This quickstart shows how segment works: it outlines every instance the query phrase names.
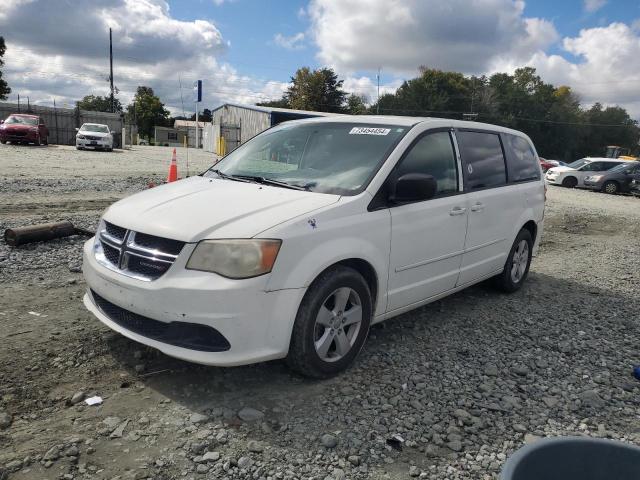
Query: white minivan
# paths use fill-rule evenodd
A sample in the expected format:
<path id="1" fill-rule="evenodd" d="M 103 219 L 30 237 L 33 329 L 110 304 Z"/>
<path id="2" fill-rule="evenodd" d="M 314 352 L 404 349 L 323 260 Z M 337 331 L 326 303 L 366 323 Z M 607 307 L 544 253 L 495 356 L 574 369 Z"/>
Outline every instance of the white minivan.
<path id="1" fill-rule="evenodd" d="M 312 377 L 327 377 L 346 368 L 361 350 L 371 325 L 433 301 L 491 277 L 503 291 L 513 292 L 522 286 L 543 230 L 545 187 L 536 151 L 529 138 L 521 132 L 486 124 L 442 119 L 387 116 L 335 116 L 287 122 L 265 131 L 232 152 L 203 174 L 141 192 L 111 205 L 101 219 L 96 236 L 85 244 L 83 269 L 88 287 L 83 303 L 104 324 L 123 335 L 175 357 L 207 365 L 230 366 L 283 358 L 297 371 Z"/>

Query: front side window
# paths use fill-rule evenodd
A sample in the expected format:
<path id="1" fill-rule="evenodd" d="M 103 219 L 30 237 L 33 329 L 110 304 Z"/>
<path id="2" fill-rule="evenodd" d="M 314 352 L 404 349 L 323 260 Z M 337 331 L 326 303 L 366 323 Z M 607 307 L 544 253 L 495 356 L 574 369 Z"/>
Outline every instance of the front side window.
<path id="1" fill-rule="evenodd" d="M 498 134 L 481 132 L 459 131 L 456 135 L 460 149 L 462 159 L 465 182 L 465 189 L 469 190 L 496 187 L 505 185 L 507 180 L 504 156 Z"/>
<path id="2" fill-rule="evenodd" d="M 568 164 L 567 166 L 574 169 L 579 169 L 590 162 L 590 160 L 584 159 L 580 159 Z"/>
<path id="3" fill-rule="evenodd" d="M 508 134 L 502 134 L 505 144 L 508 172 L 508 182 L 522 182 L 536 180 L 540 180 L 540 172 L 534 151 L 529 142 L 524 138 L 519 136 Z"/>
<path id="4" fill-rule="evenodd" d="M 217 176 L 216 169 L 225 176 L 245 178 L 263 181 L 275 181 L 311 191 L 344 195 L 354 195 L 363 190 L 397 144 L 411 127 L 407 126 L 328 122 L 304 122 L 280 125 L 262 133 L 233 151 L 207 172 L 204 176 Z"/>
<path id="5" fill-rule="evenodd" d="M 396 168 L 396 178 L 409 173 L 419 173 L 433 176 L 437 183 L 436 195 L 445 195 L 458 191 L 458 176 L 456 159 L 450 134 L 446 132 L 434 132 L 421 137 L 409 150 Z"/>

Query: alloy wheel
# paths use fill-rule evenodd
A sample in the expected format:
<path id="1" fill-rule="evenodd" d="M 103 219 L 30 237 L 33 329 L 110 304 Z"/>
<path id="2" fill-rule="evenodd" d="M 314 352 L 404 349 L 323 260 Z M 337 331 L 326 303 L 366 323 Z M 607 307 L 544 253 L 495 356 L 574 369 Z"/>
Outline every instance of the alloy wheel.
<path id="1" fill-rule="evenodd" d="M 511 280 L 515 283 L 520 282 L 524 276 L 527 268 L 529 256 L 529 246 L 527 240 L 521 240 L 518 245 L 514 252 L 512 260 L 511 276 Z"/>
<path id="2" fill-rule="evenodd" d="M 360 297 L 354 289 L 342 286 L 329 295 L 323 302 L 317 314 L 314 329 L 314 344 L 316 352 L 323 361 L 334 362 L 339 360 L 349 353 L 356 341 L 361 327 L 363 311 Z"/>

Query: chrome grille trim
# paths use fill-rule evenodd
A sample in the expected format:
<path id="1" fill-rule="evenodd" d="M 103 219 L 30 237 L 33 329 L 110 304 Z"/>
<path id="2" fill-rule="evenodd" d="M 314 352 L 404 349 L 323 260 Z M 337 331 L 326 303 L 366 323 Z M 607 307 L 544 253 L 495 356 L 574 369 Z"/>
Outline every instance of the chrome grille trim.
<path id="1" fill-rule="evenodd" d="M 106 224 L 98 233 L 94 246 L 94 254 L 97 261 L 103 266 L 111 270 L 135 279 L 146 281 L 152 281 L 162 276 L 171 266 L 175 261 L 184 245 L 184 242 L 144 234 L 148 243 L 154 239 L 160 244 L 170 241 L 177 245 L 178 254 L 168 253 L 156 248 L 151 248 L 136 243 L 136 231 L 123 229 L 112 224 Z M 116 237 L 107 230 L 116 230 L 124 231 L 122 239 Z M 116 256 L 112 250 L 117 250 L 117 263 L 108 258 Z M 105 253 L 107 247 L 113 249 L 109 252 Z"/>

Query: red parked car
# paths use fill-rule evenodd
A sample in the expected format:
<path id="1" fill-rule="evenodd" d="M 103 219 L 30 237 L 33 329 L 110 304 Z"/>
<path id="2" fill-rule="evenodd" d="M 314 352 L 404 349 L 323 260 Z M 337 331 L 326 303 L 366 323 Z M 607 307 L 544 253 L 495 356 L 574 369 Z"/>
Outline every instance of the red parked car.
<path id="1" fill-rule="evenodd" d="M 558 167 L 561 163 L 561 162 L 554 160 L 550 160 L 540 157 L 539 158 L 541 167 L 543 172 L 545 172 L 551 168 Z"/>
<path id="2" fill-rule="evenodd" d="M 11 114 L 5 121 L 0 120 L 0 142 L 5 145 L 8 141 L 12 143 L 34 143 L 35 145 L 48 144 L 48 130 L 42 118 L 36 115 L 20 114 Z"/>

